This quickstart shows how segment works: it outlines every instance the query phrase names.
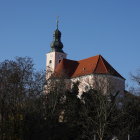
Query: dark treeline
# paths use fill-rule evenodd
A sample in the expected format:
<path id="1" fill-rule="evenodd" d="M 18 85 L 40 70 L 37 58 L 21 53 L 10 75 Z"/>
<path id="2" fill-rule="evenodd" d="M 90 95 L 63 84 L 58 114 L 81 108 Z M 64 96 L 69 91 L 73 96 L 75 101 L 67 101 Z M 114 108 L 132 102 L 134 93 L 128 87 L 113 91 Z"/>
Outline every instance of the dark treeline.
<path id="1" fill-rule="evenodd" d="M 0 64 L 0 140 L 96 140 L 110 140 L 112 136 L 117 136 L 119 140 L 123 140 L 127 139 L 127 135 L 130 134 L 130 136 L 135 136 L 135 140 L 138 135 L 140 131 L 140 100 L 139 96 L 135 96 L 127 92 L 123 98 L 118 98 L 119 92 L 115 93 L 117 94 L 107 93 L 106 95 L 102 94 L 100 90 L 91 89 L 85 93 L 83 93 L 80 99 L 77 97 L 78 93 L 78 83 L 74 83 L 72 90 L 66 90 L 66 81 L 62 77 L 58 79 L 52 78 L 52 80 L 46 81 L 45 78 L 45 72 L 42 71 L 38 72 L 34 70 L 32 59 L 28 58 L 22 58 L 18 57 L 13 61 L 9 61 L 7 60 L 1 63 Z"/>

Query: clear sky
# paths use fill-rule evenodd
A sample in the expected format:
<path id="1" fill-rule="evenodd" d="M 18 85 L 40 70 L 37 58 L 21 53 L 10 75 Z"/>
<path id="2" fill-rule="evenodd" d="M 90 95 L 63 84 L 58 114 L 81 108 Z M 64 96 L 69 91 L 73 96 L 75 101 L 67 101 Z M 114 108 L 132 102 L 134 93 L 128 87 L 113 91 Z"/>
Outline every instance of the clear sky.
<path id="1" fill-rule="evenodd" d="M 125 83 L 130 83 L 130 72 L 134 72 L 140 69 L 140 0 L 0 0 L 0 61 L 7 59 L 14 59 L 15 56 L 28 56 L 34 59 L 35 67 L 37 69 L 45 69 L 45 55 L 50 49 L 50 44 L 53 38 L 53 32 L 56 28 L 56 17 L 59 16 L 60 17 L 59 28 L 62 33 L 62 41 L 64 45 L 64 51 L 68 54 L 68 58 L 76 60 L 82 59 L 100 54 L 124 77 L 127 79 Z"/>

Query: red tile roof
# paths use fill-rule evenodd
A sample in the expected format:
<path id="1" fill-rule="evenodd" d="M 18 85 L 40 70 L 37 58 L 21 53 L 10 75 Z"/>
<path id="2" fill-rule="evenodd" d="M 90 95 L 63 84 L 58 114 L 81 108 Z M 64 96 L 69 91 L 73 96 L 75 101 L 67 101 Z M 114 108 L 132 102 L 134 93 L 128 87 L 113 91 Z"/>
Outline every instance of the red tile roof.
<path id="1" fill-rule="evenodd" d="M 121 78 L 124 79 L 108 62 L 100 55 L 96 55 L 98 56 L 95 56 L 85 59 L 78 61 L 71 60 L 67 59 L 63 59 L 57 66 L 55 70 L 55 73 L 60 75 L 61 74 L 65 73 L 69 78 L 79 77 L 82 76 L 90 74 L 108 74 L 116 76 Z"/>

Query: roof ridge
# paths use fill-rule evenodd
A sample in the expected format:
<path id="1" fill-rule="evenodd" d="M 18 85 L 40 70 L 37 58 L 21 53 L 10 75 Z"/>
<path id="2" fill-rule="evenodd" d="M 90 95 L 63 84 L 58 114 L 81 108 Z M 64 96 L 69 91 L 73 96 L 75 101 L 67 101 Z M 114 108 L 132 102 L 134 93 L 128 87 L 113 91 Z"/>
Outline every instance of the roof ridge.
<path id="1" fill-rule="evenodd" d="M 93 72 L 93 74 L 96 70 L 99 62 L 100 55 L 96 55 L 98 56 L 98 60 L 96 64 L 96 66 Z"/>
<path id="2" fill-rule="evenodd" d="M 68 59 L 64 58 L 61 60 L 66 60 L 78 62 L 79 61 Z"/>
<path id="3" fill-rule="evenodd" d="M 84 59 L 78 60 L 78 62 L 81 61 L 89 59 L 95 57 L 99 56 L 101 55 L 98 55 L 90 57 Z"/>
<path id="4" fill-rule="evenodd" d="M 105 59 L 101 56 L 100 57 L 101 59 L 105 68 L 108 73 L 109 73 L 109 72 L 104 62 Z"/>

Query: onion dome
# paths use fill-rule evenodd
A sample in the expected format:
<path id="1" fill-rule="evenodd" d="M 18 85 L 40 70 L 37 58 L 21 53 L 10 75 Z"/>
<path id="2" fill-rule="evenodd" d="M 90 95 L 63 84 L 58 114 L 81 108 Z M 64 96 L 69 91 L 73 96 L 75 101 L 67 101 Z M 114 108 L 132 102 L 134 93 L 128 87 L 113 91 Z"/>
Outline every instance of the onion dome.
<path id="1" fill-rule="evenodd" d="M 61 41 L 61 33 L 58 28 L 58 20 L 57 22 L 57 28 L 54 32 L 53 36 L 53 40 L 51 44 L 51 51 L 59 52 L 63 52 L 62 48 L 63 50 L 63 43 Z"/>

